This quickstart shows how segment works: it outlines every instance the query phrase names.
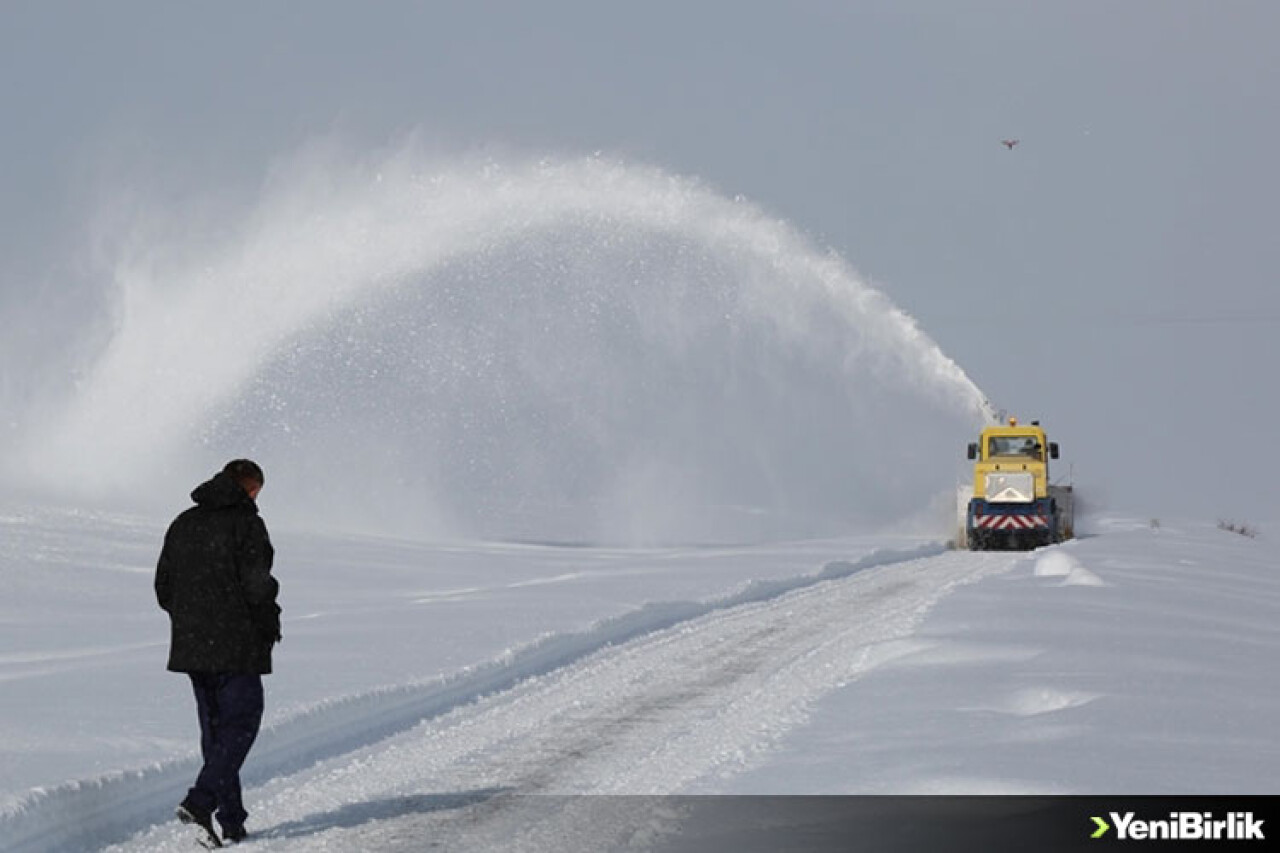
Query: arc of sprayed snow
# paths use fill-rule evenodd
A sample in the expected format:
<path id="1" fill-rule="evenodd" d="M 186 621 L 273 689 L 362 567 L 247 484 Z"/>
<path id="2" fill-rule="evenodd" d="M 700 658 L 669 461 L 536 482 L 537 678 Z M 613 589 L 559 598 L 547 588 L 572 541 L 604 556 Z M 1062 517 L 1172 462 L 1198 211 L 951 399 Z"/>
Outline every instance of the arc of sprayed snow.
<path id="1" fill-rule="evenodd" d="M 169 441 L 196 433 L 210 408 L 232 395 L 257 367 L 293 335 L 370 292 L 431 271 L 456 258 L 480 253 L 529 233 L 574 220 L 619 222 L 637 230 L 682 234 L 725 252 L 756 259 L 778 275 L 745 283 L 743 288 L 792 287 L 791 309 L 767 318 L 793 336 L 804 335 L 803 313 L 820 297 L 850 325 L 875 316 L 876 357 L 902 369 L 918 368 L 935 393 L 986 420 L 991 413 L 976 385 L 908 317 L 834 255 L 820 253 L 793 229 L 751 205 L 721 197 L 695 181 L 648 168 L 593 159 L 422 174 L 413 156 L 404 153 L 383 164 L 375 181 L 354 180 L 323 195 L 286 187 L 268 196 L 247 224 L 240 242 L 214 259 L 166 274 L 143 257 L 123 263 L 117 273 L 123 304 L 116 334 L 62 421 L 45 426 L 28 457 L 93 471 L 92 459 L 153 455 Z"/>

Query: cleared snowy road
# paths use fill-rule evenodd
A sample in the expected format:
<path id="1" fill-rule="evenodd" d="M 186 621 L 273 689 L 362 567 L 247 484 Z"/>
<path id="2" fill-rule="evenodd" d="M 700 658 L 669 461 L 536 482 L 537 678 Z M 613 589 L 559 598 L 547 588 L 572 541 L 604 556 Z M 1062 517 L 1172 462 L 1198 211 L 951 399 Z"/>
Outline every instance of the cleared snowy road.
<path id="1" fill-rule="evenodd" d="M 1018 555 L 952 553 L 873 568 L 755 603 L 718 611 L 597 653 L 426 722 L 405 733 L 268 784 L 246 794 L 258 850 L 378 849 L 519 850 L 609 849 L 657 841 L 682 817 L 669 800 L 547 795 L 676 794 L 697 783 L 701 791 L 749 767 L 801 721 L 813 702 L 899 654 L 927 611 L 954 588 L 1011 568 Z M 190 832 L 164 825 L 113 850 L 190 850 Z"/>

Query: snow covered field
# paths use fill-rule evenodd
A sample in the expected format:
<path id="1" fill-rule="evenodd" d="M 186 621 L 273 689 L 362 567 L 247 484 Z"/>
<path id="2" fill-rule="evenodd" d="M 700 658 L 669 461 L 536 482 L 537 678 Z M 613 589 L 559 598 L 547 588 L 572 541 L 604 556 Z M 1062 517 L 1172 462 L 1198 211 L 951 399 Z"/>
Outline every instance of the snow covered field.
<path id="1" fill-rule="evenodd" d="M 267 727 L 246 768 L 251 828 L 261 849 L 415 849 L 425 833 L 444 849 L 562 849 L 587 820 L 593 842 L 659 841 L 674 817 L 628 808 L 606 815 L 609 798 L 582 797 L 532 819 L 522 795 L 766 793 L 1277 793 L 1274 721 L 1280 718 L 1280 679 L 1273 664 L 1280 590 L 1275 546 L 1201 524 L 1097 521 L 1094 535 L 1033 554 L 968 554 L 920 538 L 883 536 L 724 547 L 625 549 L 527 544 L 434 544 L 277 531 L 285 638 L 269 681 Z M 190 850 L 191 838 L 168 817 L 194 774 L 197 727 L 185 679 L 164 671 L 166 621 L 151 598 L 151 572 L 164 521 L 13 504 L 0 509 L 0 571 L 11 591 L 1 608 L 0 849 Z"/>

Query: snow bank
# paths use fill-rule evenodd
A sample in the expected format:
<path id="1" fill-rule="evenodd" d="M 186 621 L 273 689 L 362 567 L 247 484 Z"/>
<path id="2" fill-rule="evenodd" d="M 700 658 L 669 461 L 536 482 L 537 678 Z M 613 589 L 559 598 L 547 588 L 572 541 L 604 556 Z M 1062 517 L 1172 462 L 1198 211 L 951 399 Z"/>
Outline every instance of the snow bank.
<path id="1" fill-rule="evenodd" d="M 1060 578 L 1063 586 L 1102 586 L 1106 585 L 1102 578 L 1080 564 L 1070 551 L 1063 549 L 1057 549 L 1045 553 L 1037 559 L 1034 568 L 1034 576 Z"/>

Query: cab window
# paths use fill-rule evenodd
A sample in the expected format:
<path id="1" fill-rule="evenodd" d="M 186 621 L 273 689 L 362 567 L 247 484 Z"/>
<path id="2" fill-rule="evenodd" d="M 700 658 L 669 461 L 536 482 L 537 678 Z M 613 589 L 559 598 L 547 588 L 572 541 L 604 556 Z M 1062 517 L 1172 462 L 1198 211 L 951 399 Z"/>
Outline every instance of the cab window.
<path id="1" fill-rule="evenodd" d="M 1040 459 L 1042 454 L 1042 447 L 1036 436 L 998 436 L 989 439 L 988 448 L 988 456 L 1013 456 Z"/>

